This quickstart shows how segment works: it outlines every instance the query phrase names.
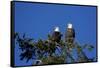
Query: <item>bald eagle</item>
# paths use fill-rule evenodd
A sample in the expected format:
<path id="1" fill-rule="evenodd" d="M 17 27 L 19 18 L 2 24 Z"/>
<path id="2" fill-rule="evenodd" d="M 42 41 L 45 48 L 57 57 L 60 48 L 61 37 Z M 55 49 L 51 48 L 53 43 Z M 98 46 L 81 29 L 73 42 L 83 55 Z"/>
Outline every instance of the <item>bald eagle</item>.
<path id="1" fill-rule="evenodd" d="M 62 34 L 61 33 L 59 29 L 59 27 L 55 27 L 54 31 L 52 35 L 52 40 L 58 43 L 60 42 Z"/>
<path id="2" fill-rule="evenodd" d="M 72 44 L 73 44 L 75 37 L 75 31 L 73 27 L 72 28 L 72 24 L 68 24 L 67 29 L 65 35 L 65 42 Z"/>

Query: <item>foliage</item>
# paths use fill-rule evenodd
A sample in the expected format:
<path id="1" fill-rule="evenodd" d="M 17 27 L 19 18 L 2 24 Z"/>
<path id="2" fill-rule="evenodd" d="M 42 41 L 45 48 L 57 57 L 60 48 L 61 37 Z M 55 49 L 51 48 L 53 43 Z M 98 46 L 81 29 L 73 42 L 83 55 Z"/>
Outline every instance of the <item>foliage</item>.
<path id="1" fill-rule="evenodd" d="M 91 51 L 95 48 L 94 47 L 93 45 L 86 44 L 82 46 L 80 45 L 76 42 L 75 42 L 72 44 L 67 43 L 62 40 L 61 39 L 59 43 L 58 43 L 52 40 L 52 36 L 51 38 L 50 34 L 48 34 L 48 39 L 46 40 L 39 39 L 37 42 L 32 38 L 27 38 L 25 34 L 22 36 L 19 35 L 19 33 L 15 33 L 15 36 L 14 37 L 17 43 L 20 48 L 18 49 L 21 49 L 20 55 L 18 56 L 20 56 L 20 60 L 24 60 L 24 59 L 28 60 L 25 62 L 27 62 L 32 59 L 39 60 L 41 60 L 42 63 L 38 62 L 41 63 L 38 65 L 44 64 L 57 64 L 68 63 L 83 62 L 87 62 L 92 61 L 96 58 L 89 59 L 91 58 L 88 58 L 83 50 L 83 49 L 87 49 L 86 48 L 90 51 Z M 76 61 L 75 62 L 75 58 L 73 58 L 73 54 L 71 54 L 71 53 L 73 49 L 76 49 L 77 55 L 78 57 Z M 56 54 L 56 50 L 57 50 L 59 51 L 59 55 Z M 66 59 L 70 58 L 70 62 Z M 37 65 L 39 64 L 37 63 L 33 65 Z"/>

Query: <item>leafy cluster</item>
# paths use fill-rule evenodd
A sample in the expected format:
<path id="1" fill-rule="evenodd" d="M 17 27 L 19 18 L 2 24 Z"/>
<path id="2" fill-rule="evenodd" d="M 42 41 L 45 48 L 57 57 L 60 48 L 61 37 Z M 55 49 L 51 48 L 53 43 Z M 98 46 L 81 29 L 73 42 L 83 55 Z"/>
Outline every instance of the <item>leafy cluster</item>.
<path id="1" fill-rule="evenodd" d="M 51 64 L 55 64 L 70 63 L 85 62 L 89 62 L 94 61 L 95 57 L 93 58 L 88 58 L 88 57 L 83 50 L 83 49 L 87 48 L 90 52 L 91 51 L 94 49 L 93 45 L 86 44 L 82 46 L 80 45 L 76 42 L 75 42 L 72 44 L 70 45 L 67 41 L 67 43 L 63 41 L 65 40 L 60 40 L 60 42 L 58 43 L 52 40 L 52 38 L 49 34 L 48 37 L 48 39 L 46 40 L 38 39 L 40 40 L 36 41 L 32 38 L 27 38 L 25 34 L 22 36 L 19 35 L 19 33 L 15 33 L 15 38 L 16 42 L 20 48 L 19 48 L 21 51 L 19 57 L 20 55 L 20 60 L 24 60 L 24 59 L 28 60 L 25 62 L 27 62 L 32 59 L 34 60 L 32 61 L 36 63 L 32 63 L 32 65 Z M 77 58 L 73 58 L 74 54 L 72 54 L 73 49 L 77 49 L 75 50 L 77 54 Z M 56 52 L 57 49 L 58 55 Z"/>

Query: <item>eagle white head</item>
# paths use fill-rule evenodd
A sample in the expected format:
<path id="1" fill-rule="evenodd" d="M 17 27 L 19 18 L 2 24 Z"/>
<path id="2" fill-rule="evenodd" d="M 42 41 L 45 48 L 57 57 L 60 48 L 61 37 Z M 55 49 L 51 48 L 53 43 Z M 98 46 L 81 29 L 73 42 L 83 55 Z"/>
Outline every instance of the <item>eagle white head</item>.
<path id="1" fill-rule="evenodd" d="M 55 27 L 54 31 L 56 32 L 60 32 L 59 27 Z"/>
<path id="2" fill-rule="evenodd" d="M 70 22 L 67 27 L 68 28 L 72 28 L 72 24 Z"/>

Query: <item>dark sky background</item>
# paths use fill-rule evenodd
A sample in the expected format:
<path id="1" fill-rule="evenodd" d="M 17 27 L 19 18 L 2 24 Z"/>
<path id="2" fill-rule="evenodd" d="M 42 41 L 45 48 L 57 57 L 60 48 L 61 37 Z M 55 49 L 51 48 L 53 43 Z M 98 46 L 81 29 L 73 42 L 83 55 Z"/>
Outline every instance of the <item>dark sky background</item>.
<path id="1" fill-rule="evenodd" d="M 34 38 L 36 40 L 41 39 L 39 38 L 46 40 L 44 39 L 48 39 L 47 38 L 48 33 L 52 33 L 54 28 L 54 27 L 58 26 L 59 27 L 61 32 L 63 35 L 63 40 L 65 35 L 65 33 L 67 26 L 68 23 L 72 23 L 76 33 L 76 39 L 75 37 L 76 41 L 78 41 L 81 45 L 82 43 L 82 45 L 86 43 L 91 44 L 95 46 L 96 46 L 96 7 L 84 6 L 67 5 L 61 5 L 49 4 L 33 3 L 16 2 L 15 3 L 15 32 L 19 32 L 21 34 L 26 33 L 27 36 L 30 37 Z M 20 61 L 19 59 L 19 55 L 20 51 L 18 48 L 18 46 L 16 46 L 15 51 L 15 63 L 17 66 L 24 65 L 30 65 L 32 62 L 32 60 L 27 63 L 26 64 L 25 59 L 24 61 Z M 92 57 L 96 55 L 96 51 L 94 50 L 90 55 L 87 51 L 87 56 L 88 54 L 91 58 Z"/>

